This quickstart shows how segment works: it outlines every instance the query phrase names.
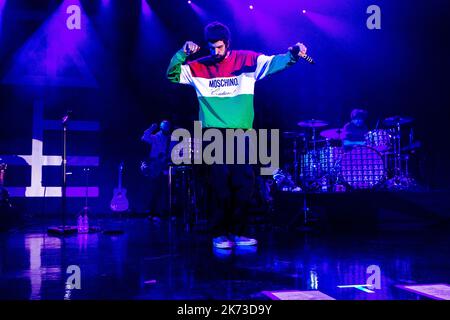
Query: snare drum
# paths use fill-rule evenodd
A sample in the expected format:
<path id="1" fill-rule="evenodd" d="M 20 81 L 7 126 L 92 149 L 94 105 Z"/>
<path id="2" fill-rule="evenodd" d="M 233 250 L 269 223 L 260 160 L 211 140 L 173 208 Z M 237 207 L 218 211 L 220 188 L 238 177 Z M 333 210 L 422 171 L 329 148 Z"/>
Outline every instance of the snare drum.
<path id="1" fill-rule="evenodd" d="M 300 178 L 302 179 L 317 178 L 321 176 L 321 173 L 319 161 L 319 155 L 318 151 L 315 151 L 311 150 L 306 153 L 301 155 L 300 170 Z"/>
<path id="2" fill-rule="evenodd" d="M 339 165 L 340 174 L 343 180 L 355 189 L 370 189 L 382 182 L 385 178 L 386 173 L 383 158 L 379 152 L 371 147 L 361 146 L 357 146 L 343 153 Z"/>
<path id="3" fill-rule="evenodd" d="M 392 147 L 392 130 L 378 129 L 370 131 L 365 135 L 367 146 L 371 147 L 380 152 L 384 152 L 388 150 Z"/>
<path id="4" fill-rule="evenodd" d="M 324 176 L 333 172 L 341 156 L 343 151 L 342 147 L 326 146 L 328 147 L 323 147 L 315 151 L 311 150 L 307 153 L 302 156 L 301 161 L 301 178 L 319 178 Z"/>
<path id="5" fill-rule="evenodd" d="M 338 161 L 341 157 L 343 152 L 343 148 L 341 147 L 337 147 L 329 146 L 323 148 L 319 150 L 320 167 L 323 173 L 324 174 L 328 174 L 332 173 L 335 168 Z"/>

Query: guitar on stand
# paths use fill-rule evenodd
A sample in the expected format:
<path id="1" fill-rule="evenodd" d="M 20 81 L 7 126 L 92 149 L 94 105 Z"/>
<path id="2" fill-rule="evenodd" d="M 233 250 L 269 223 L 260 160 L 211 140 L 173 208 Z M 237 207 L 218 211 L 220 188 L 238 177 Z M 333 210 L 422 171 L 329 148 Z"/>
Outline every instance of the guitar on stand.
<path id="1" fill-rule="evenodd" d="M 11 205 L 9 201 L 9 194 L 6 188 L 4 188 L 4 182 L 5 174 L 7 167 L 7 165 L 3 163 L 0 163 L 0 207 L 4 207 L 9 208 L 11 207 Z"/>
<path id="2" fill-rule="evenodd" d="M 6 173 L 7 165 L 4 163 L 0 163 L 0 187 L 3 187 L 4 183 L 5 171 Z"/>
<path id="3" fill-rule="evenodd" d="M 123 212 L 128 210 L 129 208 L 129 204 L 128 200 L 126 196 L 127 191 L 126 189 L 122 187 L 122 183 L 123 169 L 124 165 L 122 161 L 119 166 L 118 181 L 118 187 L 114 189 L 113 195 L 113 199 L 111 201 L 110 207 L 112 211 L 117 212 Z"/>

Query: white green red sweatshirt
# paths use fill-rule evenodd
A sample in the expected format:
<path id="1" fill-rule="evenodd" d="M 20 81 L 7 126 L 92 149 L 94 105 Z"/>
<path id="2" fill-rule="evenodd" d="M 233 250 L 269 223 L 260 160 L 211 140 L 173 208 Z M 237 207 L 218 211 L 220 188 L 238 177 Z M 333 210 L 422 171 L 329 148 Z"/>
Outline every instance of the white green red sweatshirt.
<path id="1" fill-rule="evenodd" d="M 285 69 L 296 63 L 297 59 L 290 53 L 268 56 L 256 52 L 239 50 L 232 50 L 229 56 L 219 63 L 215 62 L 211 57 L 206 57 L 184 64 L 186 60 L 186 55 L 183 50 L 179 50 L 171 60 L 167 72 L 167 78 L 172 82 L 190 85 L 195 88 L 199 102 L 199 117 L 203 127 L 228 128 L 234 128 L 249 129 L 253 127 L 254 113 L 253 101 L 255 82 L 264 78 L 269 75 Z"/>

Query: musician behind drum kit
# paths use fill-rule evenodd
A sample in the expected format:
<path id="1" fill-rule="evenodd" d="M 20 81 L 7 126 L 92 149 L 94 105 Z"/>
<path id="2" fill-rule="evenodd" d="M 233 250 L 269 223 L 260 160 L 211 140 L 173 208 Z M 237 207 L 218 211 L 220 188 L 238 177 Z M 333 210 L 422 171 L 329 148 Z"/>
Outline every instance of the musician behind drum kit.
<path id="1" fill-rule="evenodd" d="M 353 109 L 351 112 L 351 121 L 346 124 L 343 129 L 343 143 L 344 147 L 351 147 L 357 145 L 366 145 L 366 134 L 369 132 L 368 127 L 365 122 L 368 115 L 368 111 L 363 109 Z"/>

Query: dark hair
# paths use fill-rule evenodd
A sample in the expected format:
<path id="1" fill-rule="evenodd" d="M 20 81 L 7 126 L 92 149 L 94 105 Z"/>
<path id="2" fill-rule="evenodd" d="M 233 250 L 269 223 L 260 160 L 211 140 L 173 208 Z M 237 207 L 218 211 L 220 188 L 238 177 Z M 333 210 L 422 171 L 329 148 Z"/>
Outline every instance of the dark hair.
<path id="1" fill-rule="evenodd" d="M 225 25 L 221 23 L 216 21 L 216 22 L 209 23 L 205 28 L 204 31 L 205 40 L 208 42 L 213 43 L 221 40 L 225 43 L 227 47 L 229 47 L 230 41 L 230 37 L 231 37 L 229 28 Z"/>
<path id="2" fill-rule="evenodd" d="M 353 109 L 351 113 L 351 117 L 352 121 L 354 119 L 366 120 L 366 119 L 368 115 L 368 111 L 363 109 Z"/>

